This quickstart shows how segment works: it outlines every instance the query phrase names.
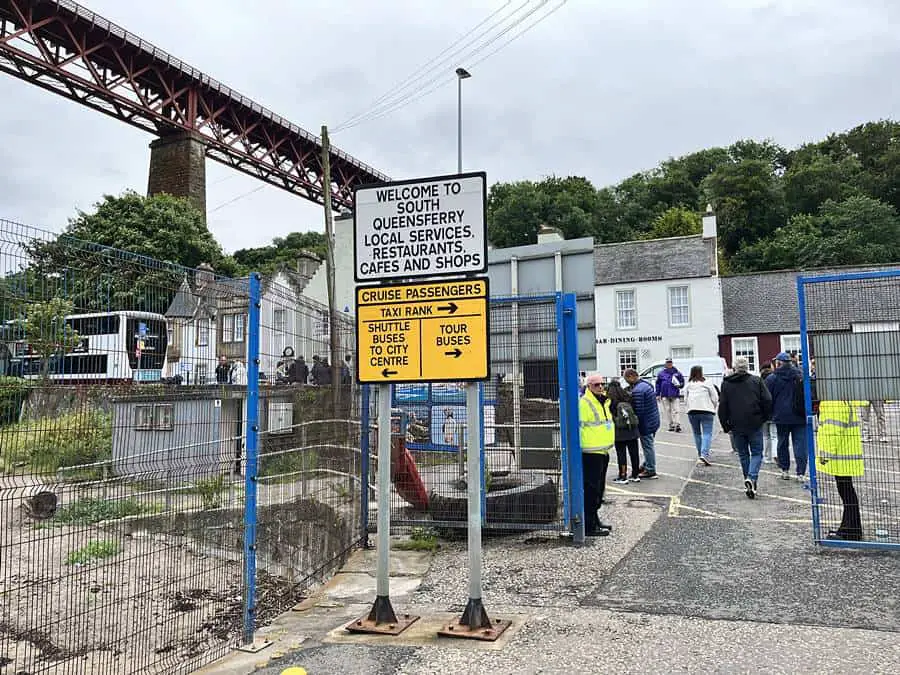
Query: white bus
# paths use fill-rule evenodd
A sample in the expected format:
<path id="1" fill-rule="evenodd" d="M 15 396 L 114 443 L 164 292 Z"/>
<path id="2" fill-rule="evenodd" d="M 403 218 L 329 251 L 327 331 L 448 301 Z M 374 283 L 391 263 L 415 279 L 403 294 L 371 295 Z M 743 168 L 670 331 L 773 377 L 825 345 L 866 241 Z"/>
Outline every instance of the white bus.
<path id="1" fill-rule="evenodd" d="M 166 356 L 167 338 L 166 318 L 161 314 L 133 311 L 110 312 L 70 315 L 64 321 L 80 336 L 79 344 L 64 355 L 58 354 L 50 357 L 48 375 L 52 381 L 69 383 L 107 381 L 120 382 L 128 381 L 151 382 L 160 381 Z M 27 343 L 27 335 L 13 342 L 10 374 L 30 379 L 40 378 L 42 370 L 42 360 Z"/>

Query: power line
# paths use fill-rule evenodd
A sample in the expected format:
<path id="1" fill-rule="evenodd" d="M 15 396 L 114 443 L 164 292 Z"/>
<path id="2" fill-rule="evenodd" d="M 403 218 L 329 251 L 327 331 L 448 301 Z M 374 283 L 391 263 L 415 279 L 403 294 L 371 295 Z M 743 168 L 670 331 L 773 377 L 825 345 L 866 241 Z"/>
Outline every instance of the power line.
<path id="1" fill-rule="evenodd" d="M 526 0 L 510 13 L 480 32 L 443 58 L 436 57 L 429 62 L 430 67 L 417 69 L 415 77 L 408 77 L 405 85 L 384 94 L 368 110 L 353 116 L 335 127 L 335 131 L 355 125 L 359 121 L 403 101 L 432 84 L 443 75 L 448 63 L 466 61 L 494 42 L 546 4 L 549 0 L 540 0 L 538 5 L 528 11 L 496 35 L 481 44 L 477 44 L 487 35 L 514 17 L 524 8 L 528 6 L 531 0 Z M 427 81 L 415 84 L 435 72 L 439 73 Z M 467 33 L 467 36 L 484 23 L 484 21 Z M 502 8 L 488 17 L 487 21 L 504 8 Z M 477 45 L 473 49 L 469 49 L 473 44 Z M 441 54 L 448 52 L 449 48 Z"/>
<path id="2" fill-rule="evenodd" d="M 354 120 L 361 115 L 367 110 L 378 105 L 387 98 L 390 97 L 395 90 L 401 90 L 419 78 L 415 77 L 425 70 L 438 59 L 499 13 L 514 0 L 507 0 L 507 2 L 473 27 L 467 31 L 456 40 L 430 60 L 411 73 L 407 78 L 390 87 L 386 92 L 372 102 L 364 109 L 363 113 L 358 113 L 337 125 L 339 127 L 349 122 Z"/>
<path id="3" fill-rule="evenodd" d="M 346 124 L 337 128 L 335 132 L 345 130 L 366 122 L 374 121 L 403 108 L 448 85 L 457 79 L 455 75 L 451 75 L 415 96 L 410 96 L 397 102 L 390 106 L 379 111 L 372 111 L 362 118 L 350 124 Z M 505 41 L 496 48 L 470 64 L 469 67 L 474 67 L 482 63 L 525 34 L 559 10 L 569 0 L 561 0 L 561 2 L 546 13 L 542 15 Z M 438 76 L 431 79 L 426 85 L 434 83 L 443 76 Z M 505 34 L 508 30 L 498 35 L 496 39 Z M 536 10 L 534 10 L 522 19 L 526 18 Z M 489 46 L 490 42 L 481 47 Z"/>
<path id="4" fill-rule="evenodd" d="M 263 184 L 249 191 L 235 197 L 207 211 L 207 215 L 213 213 L 223 208 L 257 192 L 263 189 L 267 184 Z"/>

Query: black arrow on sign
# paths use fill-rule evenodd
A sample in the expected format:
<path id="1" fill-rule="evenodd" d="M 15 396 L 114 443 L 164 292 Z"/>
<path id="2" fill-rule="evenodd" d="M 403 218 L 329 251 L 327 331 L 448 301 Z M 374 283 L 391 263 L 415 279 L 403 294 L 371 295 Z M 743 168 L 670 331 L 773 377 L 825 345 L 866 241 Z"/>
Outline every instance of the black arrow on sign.
<path id="1" fill-rule="evenodd" d="M 458 307 L 455 303 L 451 301 L 448 305 L 440 306 L 436 307 L 438 311 L 446 311 L 453 315 L 457 311 Z"/>
<path id="2" fill-rule="evenodd" d="M 390 376 L 391 375 L 396 375 L 398 371 L 390 370 L 386 368 L 381 371 L 382 376 L 386 378 Z"/>
<path id="3" fill-rule="evenodd" d="M 462 351 L 458 348 L 455 349 L 455 350 L 443 352 L 446 354 L 444 355 L 453 356 L 454 358 L 458 358 L 462 355 Z"/>

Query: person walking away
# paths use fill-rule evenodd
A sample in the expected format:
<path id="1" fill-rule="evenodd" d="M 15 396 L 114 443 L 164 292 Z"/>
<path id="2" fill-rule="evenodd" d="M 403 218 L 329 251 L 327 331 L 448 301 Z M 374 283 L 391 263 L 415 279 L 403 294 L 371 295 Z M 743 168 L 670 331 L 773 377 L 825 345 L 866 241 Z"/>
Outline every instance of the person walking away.
<path id="1" fill-rule="evenodd" d="M 775 426 L 771 421 L 766 421 L 763 426 L 763 440 L 764 444 L 763 459 L 763 463 L 771 463 L 777 461 L 777 438 Z M 764 383 L 768 376 L 774 372 L 774 369 L 771 361 L 766 361 L 761 366 L 759 375 Z"/>
<path id="2" fill-rule="evenodd" d="M 630 482 L 640 482 L 640 467 L 638 438 L 640 434 L 637 415 L 632 405 L 631 397 L 617 380 L 612 380 L 608 385 L 606 394 L 609 401 L 615 428 L 615 445 L 618 463 L 618 476 L 613 482 L 620 484 L 626 484 Z M 628 457 L 631 462 L 631 476 L 628 475 Z"/>
<path id="3" fill-rule="evenodd" d="M 707 466 L 711 465 L 709 458 L 714 420 L 718 405 L 719 395 L 712 383 L 707 382 L 703 374 L 702 366 L 696 365 L 691 368 L 688 381 L 684 389 L 685 395 L 685 406 L 687 410 L 688 419 L 691 425 L 700 463 Z"/>
<path id="4" fill-rule="evenodd" d="M 819 406 L 819 421 L 816 433 L 815 466 L 817 473 L 833 476 L 843 505 L 842 519 L 838 529 L 829 531 L 826 539 L 837 540 L 860 541 L 863 537 L 859 499 L 853 484 L 853 477 L 864 476 L 863 446 L 859 421 L 856 414 L 857 409 L 868 404 L 863 401 L 838 401 L 822 400 Z"/>
<path id="5" fill-rule="evenodd" d="M 772 397 L 767 387 L 760 378 L 748 373 L 749 363 L 745 357 L 737 357 L 734 362 L 734 372 L 723 379 L 722 389 L 718 407 L 718 417 L 723 430 L 731 435 L 731 442 L 740 459 L 746 496 L 751 499 L 755 498 L 758 492 L 758 478 L 762 460 L 763 443 L 762 432 L 763 424 L 770 418 L 772 411 Z"/>
<path id="6" fill-rule="evenodd" d="M 885 431 L 885 404 L 884 399 L 878 399 L 868 400 L 868 405 L 864 405 L 861 409 L 861 417 L 864 424 L 862 438 L 863 441 L 867 441 L 877 438 L 880 443 L 887 443 L 888 441 Z M 875 420 L 874 426 L 872 423 L 873 416 Z"/>
<path id="7" fill-rule="evenodd" d="M 684 386 L 684 376 L 674 366 L 672 359 L 668 358 L 665 362 L 665 368 L 658 373 L 655 387 L 657 396 L 662 403 L 668 420 L 668 431 L 681 432 L 680 417 L 680 400 L 681 390 Z"/>
<path id="8" fill-rule="evenodd" d="M 301 355 L 292 363 L 290 368 L 288 371 L 288 380 L 293 383 L 307 384 L 309 376 L 309 368 L 305 361 L 305 358 Z"/>
<path id="9" fill-rule="evenodd" d="M 775 356 L 776 367 L 774 372 L 767 377 L 766 383 L 773 400 L 772 420 L 776 426 L 777 434 L 777 457 L 782 479 L 790 481 L 790 466 L 789 443 L 793 448 L 795 467 L 795 479 L 801 483 L 805 480 L 808 458 L 808 452 L 806 442 L 806 424 L 805 411 L 798 409 L 798 399 L 802 400 L 803 377 L 799 370 L 792 365 L 791 356 L 784 351 Z"/>
<path id="10" fill-rule="evenodd" d="M 615 445 L 615 433 L 610 405 L 604 391 L 604 378 L 596 373 L 587 377 L 585 393 L 579 400 L 580 441 L 582 453 L 585 519 L 585 536 L 608 536 L 613 528 L 600 522 L 598 512 L 602 502 L 605 489 L 605 478 L 609 462 L 609 451 Z"/>
<path id="11" fill-rule="evenodd" d="M 640 443 L 643 451 L 644 459 L 639 475 L 640 479 L 657 479 L 655 447 L 655 434 L 660 428 L 660 414 L 654 390 L 648 383 L 642 380 L 635 369 L 626 369 L 623 375 L 630 388 L 632 400 L 632 405 L 638 417 Z"/>

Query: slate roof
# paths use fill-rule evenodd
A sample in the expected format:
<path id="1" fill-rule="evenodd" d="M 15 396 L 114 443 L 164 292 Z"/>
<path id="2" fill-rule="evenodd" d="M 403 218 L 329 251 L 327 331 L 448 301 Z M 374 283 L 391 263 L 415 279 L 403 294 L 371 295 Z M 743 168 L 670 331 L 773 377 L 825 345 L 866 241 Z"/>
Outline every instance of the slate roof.
<path id="1" fill-rule="evenodd" d="M 730 335 L 774 333 L 797 333 L 801 328 L 796 284 L 798 275 L 810 276 L 891 269 L 900 269 L 897 264 L 883 267 L 872 266 L 862 267 L 824 268 L 803 271 L 793 270 L 735 275 L 721 278 L 721 284 L 724 319 L 724 334 Z M 870 321 L 900 321 L 900 276 L 886 281 L 815 284 L 806 286 L 807 310 L 810 330 L 848 330 L 851 323 Z"/>
<path id="2" fill-rule="evenodd" d="M 701 235 L 603 244 L 594 248 L 595 285 L 599 286 L 648 281 L 656 281 L 706 277 L 711 276 L 710 262 L 707 244 Z"/>
<path id="3" fill-rule="evenodd" d="M 186 279 L 184 279 L 181 284 L 176 294 L 165 313 L 165 316 L 171 318 L 193 318 L 198 306 L 198 300 Z"/>

